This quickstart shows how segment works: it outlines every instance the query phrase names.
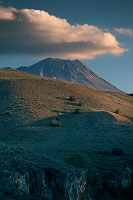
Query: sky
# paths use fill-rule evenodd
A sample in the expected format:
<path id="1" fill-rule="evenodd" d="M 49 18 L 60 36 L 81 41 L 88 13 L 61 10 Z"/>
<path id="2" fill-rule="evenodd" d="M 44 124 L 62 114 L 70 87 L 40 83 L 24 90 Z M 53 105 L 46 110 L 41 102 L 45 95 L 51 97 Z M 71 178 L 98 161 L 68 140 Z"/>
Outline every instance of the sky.
<path id="1" fill-rule="evenodd" d="M 10 67 L 15 68 L 21 66 L 28 66 L 48 57 L 56 57 L 64 59 L 79 59 L 89 67 L 94 72 L 102 78 L 124 91 L 128 93 L 133 93 L 133 21 L 132 23 L 133 15 L 133 0 L 27 0 L 4 0 L 0 2 L 0 68 L 5 67 Z"/>

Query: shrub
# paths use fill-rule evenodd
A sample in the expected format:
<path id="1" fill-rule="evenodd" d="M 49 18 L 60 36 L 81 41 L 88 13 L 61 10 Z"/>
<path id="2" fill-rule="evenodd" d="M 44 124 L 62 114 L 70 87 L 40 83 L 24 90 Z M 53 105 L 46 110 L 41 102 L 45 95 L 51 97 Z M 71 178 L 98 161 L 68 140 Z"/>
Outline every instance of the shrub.
<path id="1" fill-rule="evenodd" d="M 82 106 L 83 105 L 83 101 L 80 100 L 78 106 Z"/>
<path id="2" fill-rule="evenodd" d="M 118 147 L 116 147 L 112 149 L 112 155 L 117 156 L 122 156 L 126 155 L 125 151 L 122 149 Z"/>
<path id="3" fill-rule="evenodd" d="M 71 101 L 76 101 L 76 98 L 74 96 L 70 96 L 69 99 Z"/>
<path id="4" fill-rule="evenodd" d="M 133 93 L 132 93 L 128 94 L 128 95 L 133 97 Z"/>
<path id="5" fill-rule="evenodd" d="M 57 127 L 61 127 L 61 123 L 58 122 L 57 119 L 53 119 L 50 124 L 52 126 Z"/>
<path id="6" fill-rule="evenodd" d="M 55 120 L 56 119 L 57 122 L 59 120 L 59 116 L 56 116 Z"/>
<path id="7" fill-rule="evenodd" d="M 12 195 L 14 193 L 14 189 L 10 186 L 7 184 L 0 184 L 0 200 L 7 200 L 7 198 L 6 197 L 10 195 L 11 197 L 11 193 Z"/>
<path id="8" fill-rule="evenodd" d="M 69 156 L 67 159 L 67 163 L 75 167 L 80 168 L 84 168 L 89 170 L 87 171 L 96 171 L 96 167 L 94 163 L 88 158 L 87 154 L 83 153 L 74 153 L 70 155 Z"/>
<path id="9" fill-rule="evenodd" d="M 81 112 L 81 109 L 77 108 L 73 111 L 73 113 L 78 114 L 82 113 Z"/>
<path id="10" fill-rule="evenodd" d="M 11 111 L 6 111 L 6 115 L 13 115 L 13 112 Z"/>
<path id="11" fill-rule="evenodd" d="M 119 108 L 118 110 L 117 108 L 114 113 L 119 114 L 120 112 Z"/>

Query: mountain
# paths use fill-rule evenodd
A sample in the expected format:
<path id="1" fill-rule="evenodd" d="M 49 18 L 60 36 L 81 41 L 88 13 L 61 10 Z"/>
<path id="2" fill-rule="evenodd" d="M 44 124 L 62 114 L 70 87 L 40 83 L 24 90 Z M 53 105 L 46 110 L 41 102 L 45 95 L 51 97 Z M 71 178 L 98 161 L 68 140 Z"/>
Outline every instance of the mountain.
<path id="1" fill-rule="evenodd" d="M 115 91 L 120 92 L 120 90 L 106 81 L 99 77 L 94 73 L 85 65 L 80 61 L 76 59 L 77 60 L 64 60 L 57 58 L 48 58 L 39 62 L 28 67 L 19 67 L 18 70 L 41 76 L 52 78 L 60 80 L 63 80 L 71 82 L 75 82 L 83 84 L 87 86 L 92 86 L 92 87 L 100 90 L 111 91 Z"/>

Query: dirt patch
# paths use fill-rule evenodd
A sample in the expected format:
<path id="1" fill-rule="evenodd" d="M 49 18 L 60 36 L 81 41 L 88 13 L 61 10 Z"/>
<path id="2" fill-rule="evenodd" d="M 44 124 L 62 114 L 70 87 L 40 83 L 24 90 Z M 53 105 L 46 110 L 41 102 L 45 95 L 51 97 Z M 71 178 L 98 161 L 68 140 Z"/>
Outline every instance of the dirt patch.
<path id="1" fill-rule="evenodd" d="M 111 112 L 107 112 L 110 113 L 116 120 L 116 121 L 120 122 L 131 123 L 131 121 L 125 117 L 118 114 Z"/>

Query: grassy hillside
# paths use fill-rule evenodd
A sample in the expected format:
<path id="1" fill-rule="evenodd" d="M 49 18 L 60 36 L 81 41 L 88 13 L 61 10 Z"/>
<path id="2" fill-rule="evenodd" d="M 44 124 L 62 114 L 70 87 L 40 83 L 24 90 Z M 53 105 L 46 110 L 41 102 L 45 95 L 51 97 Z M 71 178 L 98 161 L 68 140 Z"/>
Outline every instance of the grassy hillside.
<path id="1" fill-rule="evenodd" d="M 120 115 L 125 116 L 133 120 L 133 99 L 131 96 L 121 93 L 109 92 L 101 91 L 85 86 L 78 84 L 46 78 L 42 78 L 32 75 L 25 73 L 12 70 L 0 70 L 0 96 L 1 108 L 0 113 L 4 115 L 7 111 L 12 113 L 12 118 L 19 120 L 23 120 L 27 121 L 32 120 L 36 120 L 68 112 L 73 112 L 76 108 L 80 108 L 83 111 L 94 111 L 101 110 L 114 112 L 115 110 L 119 109 Z M 75 101 L 69 101 L 70 96 L 75 96 Z M 82 106 L 77 106 L 81 100 L 82 102 Z"/>
<path id="2" fill-rule="evenodd" d="M 125 118 L 132 120 L 133 118 L 133 97 L 122 93 L 116 93 L 101 91 L 83 85 L 45 78 L 38 77 L 28 74 L 16 71 L 8 70 L 0 70 L 0 154 L 1 158 L 0 165 L 1 168 L 15 167 L 36 166 L 42 167 L 47 166 L 62 167 L 66 166 L 65 157 L 72 153 L 77 152 L 86 153 L 96 164 L 99 168 L 117 167 L 121 167 L 127 164 L 132 167 L 133 158 L 132 139 L 133 128 L 132 124 L 118 123 L 117 120 Z M 126 156 L 122 157 L 116 157 L 109 154 L 114 147 L 118 147 L 126 152 Z M 60 124 L 60 127 L 51 126 L 51 122 L 56 116 L 58 116 L 57 122 Z M 75 113 L 75 109 L 80 109 L 81 113 Z M 119 114 L 111 114 L 119 109 Z M 70 96 L 74 97 L 70 101 Z"/>
<path id="3" fill-rule="evenodd" d="M 30 74 L 23 72 L 19 72 L 18 70 L 12 69 L 0 69 L 0 79 L 39 79 L 40 77 Z"/>

